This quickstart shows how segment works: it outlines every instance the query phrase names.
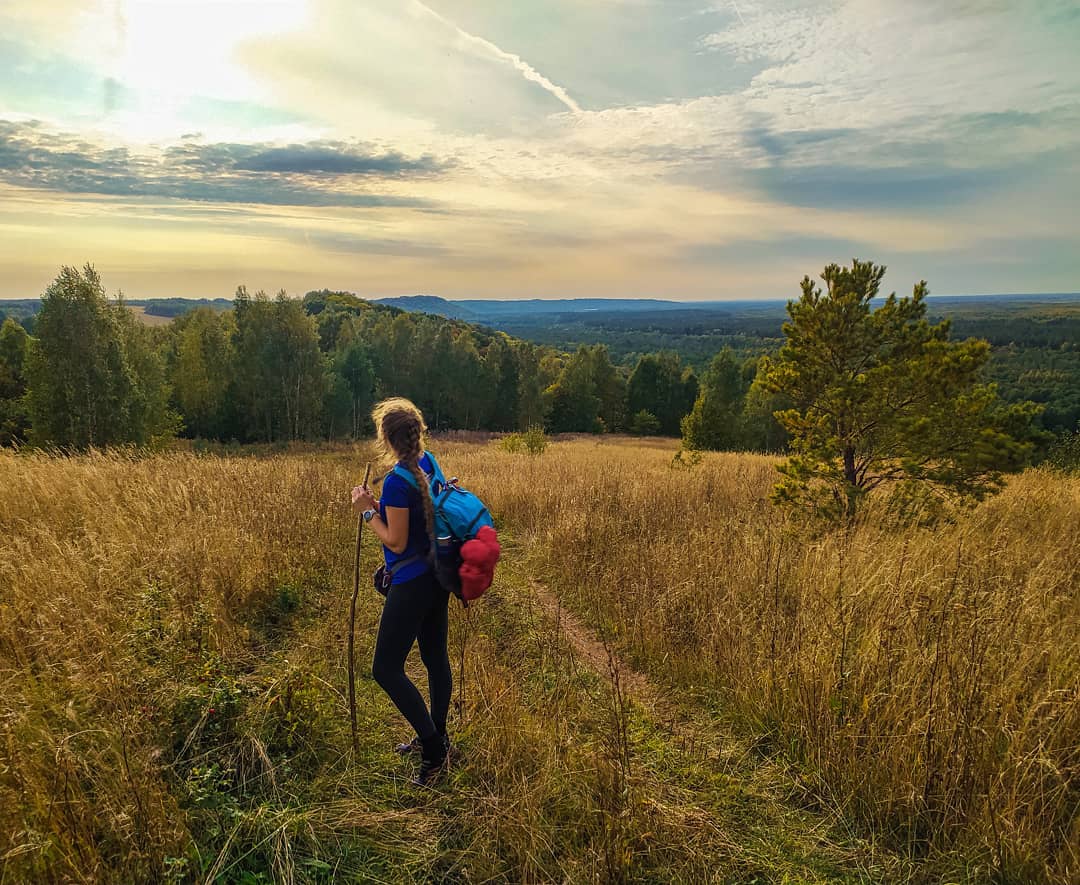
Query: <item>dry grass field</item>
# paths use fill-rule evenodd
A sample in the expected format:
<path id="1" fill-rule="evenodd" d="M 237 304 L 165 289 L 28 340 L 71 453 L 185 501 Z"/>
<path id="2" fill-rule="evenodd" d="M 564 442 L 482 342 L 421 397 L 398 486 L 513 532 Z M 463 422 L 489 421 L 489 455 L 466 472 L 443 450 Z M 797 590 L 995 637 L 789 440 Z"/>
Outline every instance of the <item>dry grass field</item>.
<path id="1" fill-rule="evenodd" d="M 507 545 L 495 588 L 468 612 L 452 608 L 451 653 L 457 684 L 451 725 L 466 756 L 442 787 L 417 794 L 391 747 L 407 728 L 368 675 L 380 598 L 363 584 L 358 634 L 361 750 L 350 748 L 344 654 L 355 526 L 346 492 L 363 474 L 364 448 L 223 457 L 182 452 L 145 457 L 115 453 L 65 459 L 0 452 L 0 881 L 563 882 L 1080 882 L 1080 480 L 1035 470 L 1015 478 L 1003 494 L 935 529 L 894 527 L 873 511 L 852 531 L 824 533 L 767 504 L 774 461 L 749 455 L 710 455 L 694 467 L 672 466 L 673 444 L 589 438 L 554 443 L 539 457 L 503 452 L 494 442 L 435 441 L 441 462 L 489 501 Z M 376 541 L 365 538 L 364 578 L 376 564 Z"/>

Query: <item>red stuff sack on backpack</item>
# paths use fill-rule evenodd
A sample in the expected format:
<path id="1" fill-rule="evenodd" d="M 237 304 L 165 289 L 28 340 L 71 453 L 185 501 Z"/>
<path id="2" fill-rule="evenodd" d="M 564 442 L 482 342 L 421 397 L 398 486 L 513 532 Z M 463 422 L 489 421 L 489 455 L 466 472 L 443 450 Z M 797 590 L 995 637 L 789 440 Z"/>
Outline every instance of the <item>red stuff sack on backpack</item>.
<path id="1" fill-rule="evenodd" d="M 484 525 L 478 530 L 475 537 L 467 541 L 461 546 L 460 553 L 462 561 L 458 571 L 461 582 L 461 597 L 466 603 L 481 596 L 490 586 L 493 580 L 495 566 L 501 554 L 501 548 L 494 527 Z"/>

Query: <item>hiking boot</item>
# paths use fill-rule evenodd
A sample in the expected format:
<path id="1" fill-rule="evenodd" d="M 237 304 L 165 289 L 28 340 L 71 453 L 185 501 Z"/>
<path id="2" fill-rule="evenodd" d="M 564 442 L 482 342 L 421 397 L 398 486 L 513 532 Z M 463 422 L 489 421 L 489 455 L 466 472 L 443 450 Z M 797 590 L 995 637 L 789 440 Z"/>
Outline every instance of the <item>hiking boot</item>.
<path id="1" fill-rule="evenodd" d="M 420 768 L 415 776 L 409 780 L 411 784 L 418 787 L 432 787 L 438 784 L 446 774 L 447 768 L 447 761 L 445 757 L 439 760 L 421 760 Z"/>
<path id="2" fill-rule="evenodd" d="M 422 753 L 422 742 L 418 736 L 406 743 L 402 743 L 395 746 L 394 751 L 402 757 L 406 757 L 414 754 L 419 755 Z"/>
<path id="3" fill-rule="evenodd" d="M 447 753 L 445 736 L 437 734 L 430 738 L 421 740 L 422 750 L 421 763 L 417 774 L 411 780 L 412 785 L 427 787 L 434 786 L 444 775 L 447 765 Z"/>
<path id="4" fill-rule="evenodd" d="M 414 737 L 410 742 L 398 744 L 394 749 L 396 753 L 403 757 L 422 754 L 422 740 L 418 737 Z M 457 762 L 462 760 L 462 754 L 458 745 L 452 744 L 448 736 L 444 734 L 443 737 L 447 760 L 451 762 Z"/>

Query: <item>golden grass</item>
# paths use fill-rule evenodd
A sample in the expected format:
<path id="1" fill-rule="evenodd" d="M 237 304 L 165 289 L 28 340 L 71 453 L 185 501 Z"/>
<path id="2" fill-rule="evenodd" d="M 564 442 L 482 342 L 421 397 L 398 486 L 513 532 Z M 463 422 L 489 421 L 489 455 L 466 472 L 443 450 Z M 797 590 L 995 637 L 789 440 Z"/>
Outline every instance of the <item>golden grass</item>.
<path id="1" fill-rule="evenodd" d="M 387 746 L 405 727 L 368 677 L 358 687 L 363 748 L 351 757 L 344 697 L 344 641 L 354 524 L 345 493 L 361 474 L 364 452 L 346 449 L 255 457 L 93 455 L 69 459 L 0 453 L 0 857 L 5 881 L 328 881 L 339 876 L 371 881 L 599 881 L 616 879 L 810 881 L 958 878 L 1069 882 L 1079 874 L 1080 482 L 1034 471 L 1013 479 L 1005 493 L 937 531 L 862 525 L 848 535 L 813 535 L 765 502 L 775 462 L 756 456 L 713 455 L 691 470 L 671 470 L 669 447 L 583 439 L 555 443 L 539 458 L 506 454 L 493 443 L 436 442 L 441 461 L 489 501 L 510 544 L 497 586 L 466 620 L 457 608 L 451 623 L 453 668 L 468 626 L 465 700 L 455 720 L 471 760 L 446 791 L 416 798 Z M 531 579 L 540 578 L 670 696 L 664 712 L 622 698 L 608 679 L 579 665 L 529 598 Z M 788 767 L 795 807 L 780 782 L 751 759 L 729 764 L 688 744 L 687 729 L 700 729 L 704 747 L 732 723 Z M 379 602 L 362 592 L 358 668 L 367 675 Z M 680 708 L 688 713 L 677 741 L 662 719 Z M 837 835 L 836 821 L 846 821 L 869 842 Z M 365 580 L 377 552 L 367 538 Z M 880 851 L 878 842 L 893 844 L 907 860 Z"/>
<path id="2" fill-rule="evenodd" d="M 26 875 L 81 879 L 151 879 L 169 853 L 182 854 L 187 830 L 161 767 L 199 746 L 201 737 L 216 730 L 209 704 L 227 707 L 240 686 L 225 685 L 219 659 L 247 659 L 259 651 L 250 629 L 271 606 L 282 581 L 329 574 L 340 554 L 342 515 L 330 506 L 340 487 L 310 459 L 254 461 L 165 456 L 145 460 L 114 453 L 67 460 L 0 454 L 0 516 L 0 729 L 0 821 L 6 841 L 4 859 Z M 174 725 L 177 747 L 162 747 L 157 739 Z M 192 715 L 184 720 L 178 707 L 190 696 Z"/>
<path id="3" fill-rule="evenodd" d="M 936 530 L 890 528 L 873 513 L 851 533 L 817 534 L 766 503 L 775 459 L 718 453 L 691 470 L 672 470 L 670 450 L 581 442 L 557 446 L 541 459 L 504 464 L 482 453 L 454 452 L 463 476 L 484 476 L 483 488 L 495 511 L 532 539 L 530 567 L 650 673 L 742 718 L 769 748 L 792 758 L 823 801 L 916 855 L 946 852 L 1022 879 L 1077 879 L 1080 867 L 1080 480 L 1034 470 L 1012 480 L 1003 494 Z"/>

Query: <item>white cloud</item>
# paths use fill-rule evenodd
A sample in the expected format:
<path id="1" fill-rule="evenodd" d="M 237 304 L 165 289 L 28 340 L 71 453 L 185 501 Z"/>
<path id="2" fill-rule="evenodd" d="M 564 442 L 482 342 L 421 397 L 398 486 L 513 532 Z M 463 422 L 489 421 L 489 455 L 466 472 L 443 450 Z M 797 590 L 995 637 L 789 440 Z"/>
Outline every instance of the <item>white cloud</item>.
<path id="1" fill-rule="evenodd" d="M 479 49 L 482 54 L 508 63 L 528 81 L 535 83 L 557 99 L 570 110 L 576 113 L 581 111 L 580 107 L 564 88 L 557 85 L 541 74 L 519 56 L 504 50 L 488 40 L 469 33 L 418 0 L 412 0 L 412 7 L 422 14 L 433 18 L 452 30 L 461 42 L 468 46 Z"/>
<path id="2" fill-rule="evenodd" d="M 869 128 L 902 123 L 912 119 L 1015 111 L 1035 113 L 1075 106 L 1080 92 L 1080 20 L 1066 15 L 1072 3 L 940 2 L 925 0 L 842 0 L 775 8 L 743 1 L 744 20 L 705 38 L 705 46 L 728 51 L 744 62 L 765 62 L 766 68 L 756 75 L 746 94 L 747 108 L 782 119 L 788 129 L 835 127 Z"/>

